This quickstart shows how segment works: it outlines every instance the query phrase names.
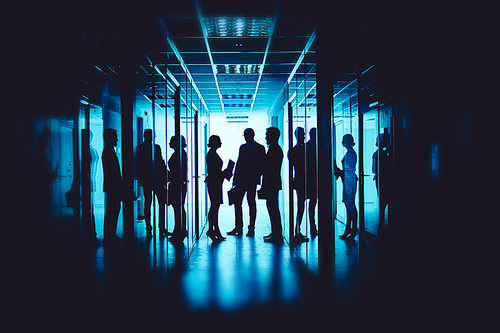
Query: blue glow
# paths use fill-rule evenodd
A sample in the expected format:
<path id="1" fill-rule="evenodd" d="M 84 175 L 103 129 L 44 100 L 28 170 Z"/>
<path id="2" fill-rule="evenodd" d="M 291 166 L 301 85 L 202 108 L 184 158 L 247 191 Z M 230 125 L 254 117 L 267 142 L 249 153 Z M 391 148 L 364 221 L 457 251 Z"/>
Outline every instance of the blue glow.
<path id="1" fill-rule="evenodd" d="M 438 179 L 439 177 L 439 145 L 437 144 L 433 144 L 431 148 L 431 165 L 432 175 L 432 179 Z"/>

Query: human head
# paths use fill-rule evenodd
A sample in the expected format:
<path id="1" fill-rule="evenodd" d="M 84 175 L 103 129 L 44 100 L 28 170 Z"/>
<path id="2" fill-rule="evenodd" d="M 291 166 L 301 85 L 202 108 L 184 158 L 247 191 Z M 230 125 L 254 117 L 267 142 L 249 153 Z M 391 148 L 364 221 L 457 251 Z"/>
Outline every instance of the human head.
<path id="1" fill-rule="evenodd" d="M 153 134 L 152 129 L 146 129 L 144 132 L 144 138 L 145 142 L 151 143 L 152 142 Z"/>
<path id="2" fill-rule="evenodd" d="M 294 133 L 298 144 L 303 144 L 305 139 L 305 129 L 301 127 L 297 127 Z"/>
<path id="3" fill-rule="evenodd" d="M 207 145 L 209 147 L 215 149 L 219 148 L 221 145 L 222 144 L 221 141 L 220 137 L 217 135 L 212 135 L 211 137 L 210 135 L 209 141 Z"/>
<path id="4" fill-rule="evenodd" d="M 254 131 L 252 128 L 248 128 L 244 130 L 244 136 L 247 143 L 250 143 L 254 141 L 255 132 Z"/>
<path id="5" fill-rule="evenodd" d="M 353 147 L 355 145 L 353 136 L 350 134 L 345 134 L 343 137 L 342 142 L 343 146 L 347 148 L 348 147 Z"/>
<path id="6" fill-rule="evenodd" d="M 316 142 L 316 135 L 317 129 L 314 127 L 315 128 L 311 128 L 309 132 L 309 140 L 312 142 Z"/>
<path id="7" fill-rule="evenodd" d="M 269 145 L 275 142 L 277 142 L 280 136 L 280 132 L 278 128 L 276 127 L 270 127 L 266 129 L 266 143 Z"/>
<path id="8" fill-rule="evenodd" d="M 106 145 L 109 145 L 116 146 L 117 144 L 118 139 L 117 132 L 115 129 L 109 128 L 107 129 L 105 129 L 103 133 L 103 137 Z"/>
<path id="9" fill-rule="evenodd" d="M 179 147 L 179 136 L 174 135 L 174 136 L 171 137 L 169 145 L 171 149 L 177 150 Z M 184 137 L 185 136 L 180 135 L 180 142 L 181 148 L 183 148 L 187 147 L 186 141 Z"/>

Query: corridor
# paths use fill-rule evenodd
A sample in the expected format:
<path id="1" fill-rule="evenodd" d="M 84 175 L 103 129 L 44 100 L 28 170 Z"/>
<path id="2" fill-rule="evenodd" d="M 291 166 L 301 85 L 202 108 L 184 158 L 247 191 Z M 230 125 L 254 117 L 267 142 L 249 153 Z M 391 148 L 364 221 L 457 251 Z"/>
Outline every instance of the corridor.
<path id="1" fill-rule="evenodd" d="M 446 26 L 440 13 L 422 6 L 411 19 L 406 9 L 394 15 L 392 6 L 336 4 L 333 12 L 322 1 L 259 1 L 248 4 L 195 0 L 176 3 L 166 1 L 157 5 L 82 4 L 76 11 L 48 5 L 20 20 L 32 34 L 25 50 L 13 52 L 32 55 L 17 64 L 30 70 L 17 76 L 29 83 L 18 89 L 22 95 L 11 98 L 27 108 L 15 113 L 12 160 L 15 173 L 6 177 L 13 185 L 6 222 L 16 230 L 4 234 L 12 240 L 5 264 L 7 301 L 19 326 L 61 328 L 66 331 L 176 329 L 187 331 L 306 330 L 383 329 L 395 323 L 399 332 L 439 317 L 460 305 L 466 278 L 477 273 L 469 268 L 468 243 L 462 241 L 472 221 L 475 178 L 470 176 L 475 159 L 472 141 L 478 95 L 467 90 L 474 82 L 454 51 L 453 57 L 433 58 L 458 40 L 457 50 L 462 50 L 466 27 L 460 19 Z M 226 235 L 235 227 L 235 211 L 228 203 L 228 190 L 238 188 L 257 192 L 256 236 L 246 237 L 249 215 L 247 200 L 243 200 L 243 236 Z M 222 197 L 218 223 L 225 241 L 206 237 L 209 226 L 216 231 L 210 208 L 219 204 L 208 168 L 216 151 Z M 281 214 L 273 219 L 274 243 L 264 242 L 272 227 L 265 202 Z M 440 39 L 456 32 L 435 33 L 442 26 L 461 27 L 446 44 Z"/>

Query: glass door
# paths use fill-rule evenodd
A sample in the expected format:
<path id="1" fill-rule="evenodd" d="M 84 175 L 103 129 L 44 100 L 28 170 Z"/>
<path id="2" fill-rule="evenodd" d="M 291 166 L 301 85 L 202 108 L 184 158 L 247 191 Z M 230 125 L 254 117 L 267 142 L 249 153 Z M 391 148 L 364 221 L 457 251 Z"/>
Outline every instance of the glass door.
<path id="1" fill-rule="evenodd" d="M 103 190 L 103 175 L 102 154 L 104 147 L 103 133 L 105 129 L 112 129 L 117 132 L 118 140 L 117 144 L 114 148 L 122 171 L 122 164 L 121 160 L 122 150 L 121 122 L 120 105 L 120 87 L 117 81 L 117 75 L 108 65 L 106 73 L 98 67 L 89 65 L 83 85 L 82 94 L 80 100 L 80 115 L 79 119 L 80 141 L 79 149 L 80 153 L 82 220 L 82 232 L 86 240 L 102 240 L 104 233 L 104 218 L 106 206 L 106 194 Z M 117 236 L 123 237 L 122 209 L 120 209 L 116 232 Z"/>
<path id="2" fill-rule="evenodd" d="M 388 207 L 392 197 L 392 180 L 393 176 L 392 149 L 393 144 L 391 123 L 392 111 L 392 105 L 380 85 L 380 77 L 377 66 L 372 66 L 362 71 L 361 84 L 361 102 L 363 113 L 363 172 L 364 182 L 363 186 L 364 192 L 364 223 L 367 236 L 383 236 L 385 230 L 388 223 L 389 213 Z"/>
<path id="3" fill-rule="evenodd" d="M 318 229 L 317 218 L 317 198 L 316 153 L 317 149 L 316 140 L 317 113 L 316 106 L 316 69 L 314 51 L 310 51 L 303 59 L 294 76 L 288 85 L 288 102 L 284 107 L 284 122 L 283 126 L 284 146 L 283 176 L 284 182 L 283 190 L 285 205 L 283 212 L 285 222 L 283 226 L 285 236 L 299 257 L 307 264 L 317 268 L 317 233 Z"/>
<path id="4" fill-rule="evenodd" d="M 358 228 L 358 213 L 359 209 L 358 188 L 359 180 L 358 169 L 359 151 L 358 153 L 359 144 L 358 93 L 358 84 L 356 72 L 354 71 L 350 73 L 347 73 L 336 82 L 333 87 L 333 100 L 335 133 L 334 142 L 335 147 L 334 164 L 335 172 L 334 201 L 335 203 L 334 212 L 336 219 L 341 224 L 337 224 L 336 235 L 342 235 L 347 230 L 348 222 L 351 221 L 351 228 Z M 349 172 L 349 177 L 343 177 L 346 172 Z"/>

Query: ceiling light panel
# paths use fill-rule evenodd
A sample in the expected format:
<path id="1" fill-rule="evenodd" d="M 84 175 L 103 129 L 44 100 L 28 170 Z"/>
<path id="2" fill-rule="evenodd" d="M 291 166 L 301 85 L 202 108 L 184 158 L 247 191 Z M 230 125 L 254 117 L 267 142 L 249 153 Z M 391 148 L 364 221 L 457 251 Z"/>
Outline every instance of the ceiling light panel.
<path id="1" fill-rule="evenodd" d="M 249 103 L 226 103 L 225 102 L 224 107 L 234 107 L 238 108 L 243 107 L 249 107 L 252 105 Z"/>
<path id="2" fill-rule="evenodd" d="M 252 99 L 253 97 L 253 95 L 251 94 L 223 94 L 222 97 L 224 99 Z"/>
<path id="3" fill-rule="evenodd" d="M 262 65 L 252 64 L 237 64 L 235 65 L 216 65 L 216 73 L 219 74 L 258 74 L 260 70 L 261 66 Z"/>
<path id="4" fill-rule="evenodd" d="M 271 18 L 246 18 L 242 17 L 236 18 L 218 17 L 220 18 L 203 18 L 207 31 L 208 37 L 268 37 L 272 20 Z"/>

